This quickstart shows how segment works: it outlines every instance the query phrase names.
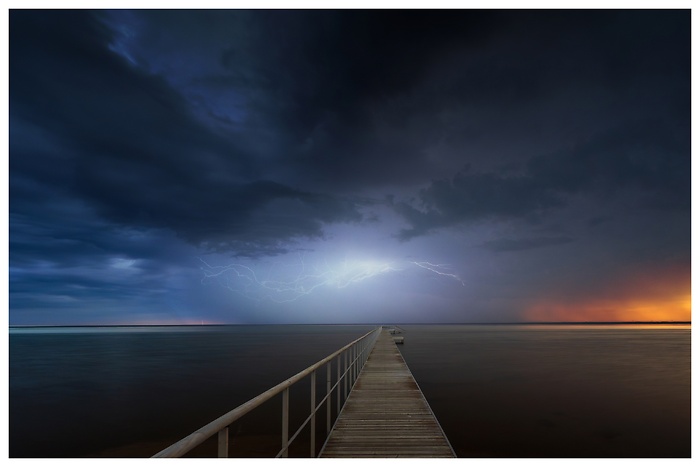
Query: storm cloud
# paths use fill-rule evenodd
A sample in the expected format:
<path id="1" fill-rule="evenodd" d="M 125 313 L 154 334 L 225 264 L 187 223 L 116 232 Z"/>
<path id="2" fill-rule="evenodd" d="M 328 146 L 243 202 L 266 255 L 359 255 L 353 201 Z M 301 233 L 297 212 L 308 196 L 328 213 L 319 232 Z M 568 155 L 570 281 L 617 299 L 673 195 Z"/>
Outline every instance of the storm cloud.
<path id="1" fill-rule="evenodd" d="M 13 93 L 10 130 L 13 212 L 22 211 L 25 199 L 38 197 L 37 188 L 46 198 L 57 194 L 86 201 L 100 215 L 118 224 L 170 229 L 189 241 L 215 248 L 245 248 L 275 249 L 279 243 L 299 237 L 320 237 L 323 223 L 360 221 L 356 201 L 327 194 L 312 193 L 267 180 L 232 139 L 215 133 L 196 120 L 186 101 L 162 78 L 134 68 L 110 51 L 111 33 L 102 22 L 84 12 L 52 12 L 50 21 L 40 15 L 20 11 L 13 12 L 12 49 L 14 59 L 10 77 Z"/>
<path id="2" fill-rule="evenodd" d="M 110 309 L 103 322 L 128 321 L 131 308 L 142 317 L 206 316 L 219 321 L 362 320 L 352 309 L 383 309 L 393 318 L 425 319 L 411 303 L 440 311 L 428 320 L 518 319 L 521 310 L 554 287 L 595 295 L 597 280 L 627 284 L 633 270 L 686 270 L 690 249 L 690 12 L 676 10 L 10 10 L 9 201 L 11 322 L 82 321 L 100 322 L 100 309 Z M 233 299 L 202 286 L 197 263 L 203 255 L 219 265 L 236 259 L 257 268 L 315 253 L 326 257 L 383 256 L 445 264 L 464 281 L 460 288 L 404 272 L 366 293 L 336 301 L 329 295 L 291 309 Z M 329 318 L 318 317 L 329 299 L 341 311 Z"/>

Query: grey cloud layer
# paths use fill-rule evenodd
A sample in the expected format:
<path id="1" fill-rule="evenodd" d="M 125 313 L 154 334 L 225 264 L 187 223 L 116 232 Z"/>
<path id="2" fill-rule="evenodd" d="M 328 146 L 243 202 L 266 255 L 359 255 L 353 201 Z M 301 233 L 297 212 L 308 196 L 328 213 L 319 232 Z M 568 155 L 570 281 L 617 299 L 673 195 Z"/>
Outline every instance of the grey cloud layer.
<path id="1" fill-rule="evenodd" d="M 244 253 L 284 251 L 284 243 L 299 237 L 321 237 L 323 224 L 361 221 L 362 203 L 341 194 L 393 186 L 424 186 L 415 204 L 400 200 L 392 204 L 410 225 L 398 234 L 405 239 L 474 220 L 528 218 L 567 205 L 567 196 L 637 189 L 646 206 L 689 208 L 689 75 L 687 15 L 680 12 L 497 12 L 468 10 L 446 14 L 438 12 L 224 11 L 86 12 L 82 11 L 12 12 L 11 45 L 11 211 L 36 206 L 37 188 L 47 197 L 56 192 L 89 202 L 101 216 L 119 224 L 172 229 L 190 242 L 218 248 L 240 248 Z M 553 125 L 546 109 L 570 88 L 578 91 L 570 111 L 562 100 L 556 112 L 583 129 L 569 141 L 565 134 L 529 135 L 525 144 L 517 121 L 495 119 L 498 109 Z M 580 103 L 587 93 L 628 105 L 612 110 L 602 100 L 586 108 Z M 516 148 L 498 145 L 510 137 L 519 142 Z M 491 150 L 484 146 L 485 137 L 493 141 Z"/>
<path id="2" fill-rule="evenodd" d="M 588 143 L 572 149 L 569 153 L 561 153 L 533 158 L 526 164 L 524 172 L 519 174 L 488 173 L 476 173 L 467 169 L 448 180 L 436 180 L 420 192 L 417 206 L 404 202 L 397 203 L 396 208 L 407 220 L 411 226 L 400 233 L 400 238 L 409 239 L 439 228 L 488 219 L 539 219 L 556 208 L 566 207 L 570 196 L 582 194 L 600 199 L 632 191 L 638 201 L 636 208 L 653 208 L 688 212 L 690 207 L 690 142 L 685 132 L 677 133 L 662 120 L 653 120 L 618 130 Z"/>
<path id="3" fill-rule="evenodd" d="M 100 22 L 84 12 L 51 12 L 47 21 L 39 14 L 14 11 L 11 44 L 13 58 L 10 77 L 12 90 L 11 105 L 11 212 L 22 211 L 37 203 L 37 189 L 48 197 L 60 193 L 88 202 L 100 214 L 118 224 L 171 229 L 189 241 L 214 247 L 238 247 L 243 253 L 283 249 L 279 244 L 300 237 L 320 237 L 322 223 L 358 221 L 362 219 L 354 202 L 331 195 L 312 193 L 266 180 L 233 139 L 213 132 L 194 119 L 186 101 L 161 78 L 134 69 L 109 50 L 110 35 Z M 275 202 L 287 202 L 283 211 L 258 219 L 255 213 L 273 206 Z"/>
<path id="4" fill-rule="evenodd" d="M 127 10 L 11 10 L 9 35 L 10 121 L 10 276 L 13 308 L 39 307 L 43 300 L 134 297 L 187 288 L 167 282 L 174 276 L 198 282 L 190 267 L 199 252 L 259 259 L 313 247 L 332 230 L 351 239 L 337 248 L 363 248 L 428 258 L 434 252 L 468 261 L 474 252 L 476 270 L 492 268 L 494 281 L 503 276 L 491 257 L 507 262 L 536 256 L 563 269 L 579 267 L 570 277 L 599 276 L 595 262 L 602 258 L 621 274 L 646 262 L 684 260 L 690 251 L 690 12 L 679 10 L 519 11 Z M 536 290 L 537 274 L 530 274 L 526 290 Z M 365 228 L 361 234 L 346 234 L 348 226 Z M 549 288 L 551 278 L 541 278 L 541 289 Z M 40 288 L 48 293 L 43 299 L 31 293 Z"/>

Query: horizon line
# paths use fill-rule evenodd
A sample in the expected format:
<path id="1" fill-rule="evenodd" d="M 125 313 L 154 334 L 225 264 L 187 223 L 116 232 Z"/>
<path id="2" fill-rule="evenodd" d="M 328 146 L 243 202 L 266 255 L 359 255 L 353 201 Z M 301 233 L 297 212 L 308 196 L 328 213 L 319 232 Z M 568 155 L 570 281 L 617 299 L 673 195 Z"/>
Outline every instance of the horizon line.
<path id="1" fill-rule="evenodd" d="M 340 326 L 358 325 L 356 326 L 377 325 L 392 325 L 382 321 L 381 323 L 218 323 L 196 324 L 192 323 L 174 324 L 160 324 L 156 323 L 148 324 L 23 324 L 9 325 L 9 328 L 64 327 L 184 327 L 202 327 L 231 326 L 258 326 L 289 325 L 294 326 L 301 325 L 318 326 L 316 325 L 331 326 L 335 325 Z M 437 322 L 433 323 L 413 322 L 408 322 L 394 323 L 393 325 L 615 325 L 636 324 L 684 324 L 691 325 L 693 321 L 673 321 L 663 320 L 661 321 L 536 321 L 514 322 Z"/>

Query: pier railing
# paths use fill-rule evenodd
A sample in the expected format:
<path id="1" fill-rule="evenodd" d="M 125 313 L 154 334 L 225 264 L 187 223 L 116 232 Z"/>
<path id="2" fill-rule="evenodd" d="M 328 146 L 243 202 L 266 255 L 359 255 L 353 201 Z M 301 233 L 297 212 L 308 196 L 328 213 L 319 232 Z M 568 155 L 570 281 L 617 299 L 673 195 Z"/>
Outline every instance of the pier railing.
<path id="1" fill-rule="evenodd" d="M 339 414 L 345 401 L 369 355 L 382 328 L 378 327 L 295 375 L 209 423 L 191 434 L 156 454 L 152 457 L 181 457 L 214 435 L 218 436 L 218 457 L 229 457 L 229 428 L 231 424 L 272 398 L 282 393 L 282 430 L 281 449 L 275 457 L 287 457 L 289 446 L 307 425 L 310 425 L 310 457 L 316 457 L 316 414 L 325 404 L 326 424 L 326 437 L 331 432 L 331 395 L 337 392 L 337 414 Z M 289 437 L 289 391 L 292 386 L 307 377 L 311 378 L 310 414 L 293 435 Z M 316 385 L 317 373 L 325 365 L 326 395 L 317 404 Z M 332 385 L 332 366 L 336 367 L 336 382 Z"/>

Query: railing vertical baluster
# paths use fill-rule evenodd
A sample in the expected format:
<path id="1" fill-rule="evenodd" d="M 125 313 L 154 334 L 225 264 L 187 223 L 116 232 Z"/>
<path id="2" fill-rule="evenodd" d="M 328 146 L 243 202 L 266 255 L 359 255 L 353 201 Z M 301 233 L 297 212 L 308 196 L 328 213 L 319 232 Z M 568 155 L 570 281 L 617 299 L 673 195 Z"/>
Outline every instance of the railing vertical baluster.
<path id="1" fill-rule="evenodd" d="M 353 364 L 354 381 L 356 381 L 359 373 L 358 358 L 358 344 L 353 345 L 353 352 L 354 356 L 353 358 L 354 366 Z"/>
<path id="2" fill-rule="evenodd" d="M 358 377 L 359 379 L 359 374 L 362 370 L 364 362 L 363 361 L 364 350 L 363 343 L 361 342 L 357 345 L 359 345 L 358 352 Z"/>
<path id="3" fill-rule="evenodd" d="M 351 389 L 356 379 L 356 344 L 352 346 L 352 367 L 351 371 L 352 375 L 352 380 Z"/>
<path id="4" fill-rule="evenodd" d="M 356 360 L 357 349 L 356 344 L 355 344 L 352 351 L 353 355 L 353 364 L 352 368 L 353 378 L 353 385 L 356 380 L 357 372 L 357 358 Z"/>
<path id="5" fill-rule="evenodd" d="M 229 428 L 228 426 L 218 431 L 218 458 L 228 458 L 228 442 Z"/>
<path id="6" fill-rule="evenodd" d="M 282 394 L 282 447 L 284 450 L 281 457 L 288 457 L 288 438 L 289 416 L 289 388 L 285 388 Z"/>
<path id="7" fill-rule="evenodd" d="M 354 353 L 354 344 L 350 349 L 350 377 L 349 382 L 350 390 L 351 392 L 354 382 L 354 372 L 355 368 Z"/>
<path id="8" fill-rule="evenodd" d="M 347 349 L 344 353 L 344 371 L 343 376 L 344 382 L 343 380 L 344 392 L 344 400 L 348 399 L 347 398 L 348 388 L 347 389 L 348 383 L 348 353 Z"/>
<path id="9" fill-rule="evenodd" d="M 331 428 L 331 368 L 332 364 L 330 360 L 327 365 L 327 377 L 326 381 L 327 383 L 326 392 L 327 396 L 326 407 L 327 429 L 327 436 L 330 432 Z"/>
<path id="10" fill-rule="evenodd" d="M 339 354 L 337 358 L 337 414 L 339 417 L 341 406 L 341 386 L 340 382 L 341 374 L 341 355 Z"/>
<path id="11" fill-rule="evenodd" d="M 364 341 L 360 343 L 360 353 L 359 351 L 360 357 L 359 355 L 360 361 L 360 368 L 361 370 L 364 365 L 364 350 L 365 348 Z"/>
<path id="12" fill-rule="evenodd" d="M 355 384 L 355 346 L 353 343 L 353 345 L 350 349 L 350 361 L 351 359 L 352 363 L 350 366 L 350 389 L 352 392 L 352 385 Z"/>
<path id="13" fill-rule="evenodd" d="M 364 367 L 365 359 L 366 341 L 364 339 L 361 346 L 361 368 L 363 368 Z"/>
<path id="14" fill-rule="evenodd" d="M 316 426 L 315 422 L 316 406 L 316 371 L 311 372 L 311 409 L 310 432 L 310 457 L 315 457 L 315 444 Z"/>

